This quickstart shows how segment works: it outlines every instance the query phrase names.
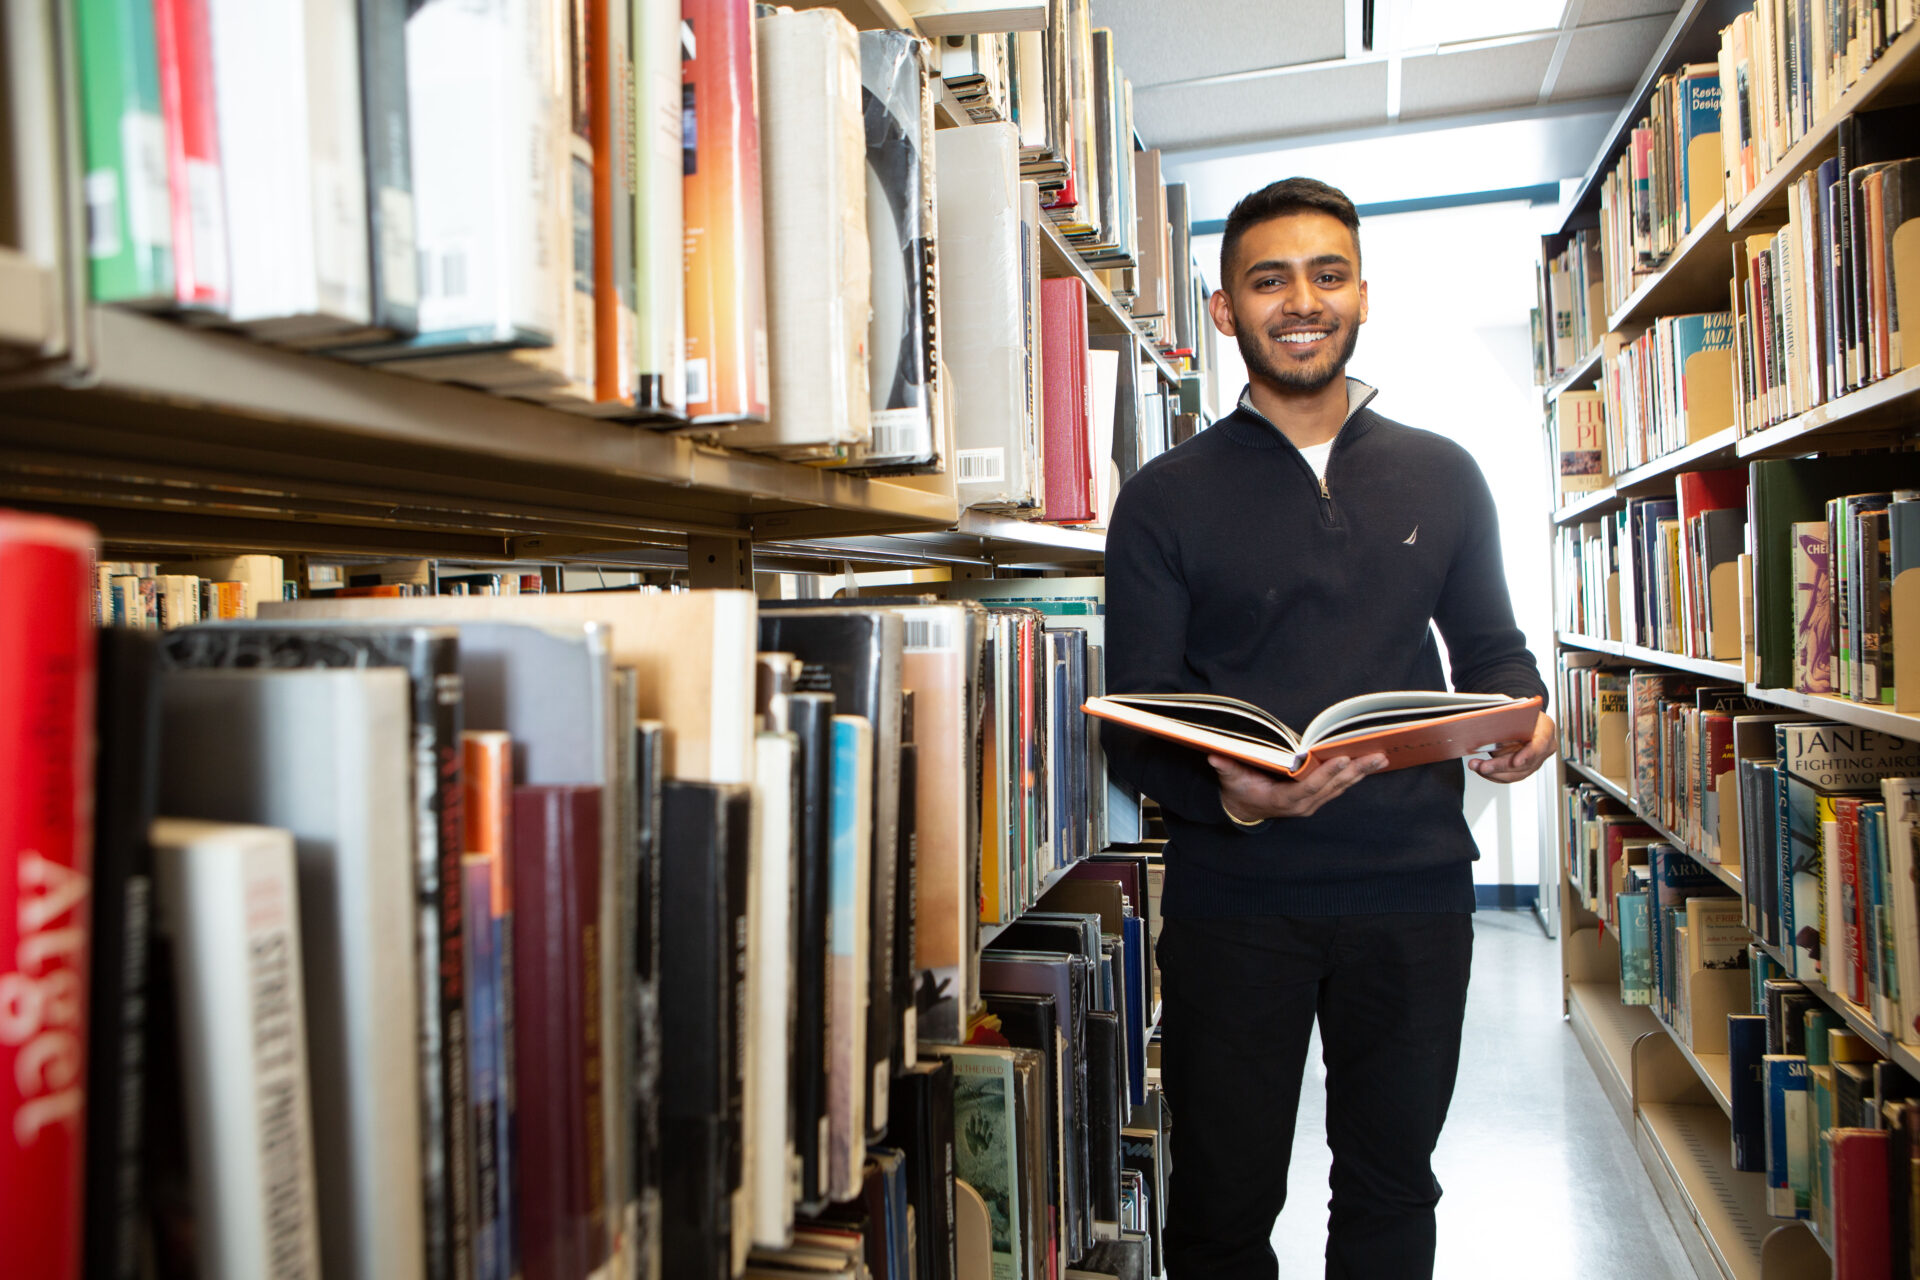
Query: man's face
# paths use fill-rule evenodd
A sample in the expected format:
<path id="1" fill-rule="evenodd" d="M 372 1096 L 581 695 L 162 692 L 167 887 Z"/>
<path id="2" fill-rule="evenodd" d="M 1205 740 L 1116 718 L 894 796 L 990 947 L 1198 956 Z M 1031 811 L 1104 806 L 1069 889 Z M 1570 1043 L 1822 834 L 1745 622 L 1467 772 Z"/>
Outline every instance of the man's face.
<path id="1" fill-rule="evenodd" d="M 1318 392 L 1341 375 L 1356 346 L 1359 327 L 1367 319 L 1367 288 L 1360 276 L 1356 238 L 1338 218 L 1316 211 L 1302 211 L 1267 220 L 1245 230 L 1237 246 L 1234 274 L 1210 300 L 1210 312 L 1220 331 L 1236 339 L 1251 376 L 1284 391 Z"/>

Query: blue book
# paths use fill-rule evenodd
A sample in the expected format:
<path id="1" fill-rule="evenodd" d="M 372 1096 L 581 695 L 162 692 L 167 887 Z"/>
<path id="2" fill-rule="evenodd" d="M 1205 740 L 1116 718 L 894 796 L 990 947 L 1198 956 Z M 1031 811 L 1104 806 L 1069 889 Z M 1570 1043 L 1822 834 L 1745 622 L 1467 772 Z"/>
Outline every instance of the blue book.
<path id="1" fill-rule="evenodd" d="M 1732 1162 L 1734 1169 L 1744 1171 L 1763 1171 L 1768 1167 L 1765 1129 L 1766 1095 L 1763 1068 L 1767 1019 L 1762 1014 L 1730 1014 L 1728 1018 L 1729 1094 Z"/>
<path id="2" fill-rule="evenodd" d="M 1132 1106 L 1144 1106 L 1146 1098 L 1146 1056 L 1145 1041 L 1146 1027 L 1151 1015 L 1147 1005 L 1144 950 L 1145 922 L 1136 915 L 1123 920 L 1123 933 L 1126 974 L 1126 1040 L 1128 1091 Z"/>
<path id="3" fill-rule="evenodd" d="M 1767 1154 L 1766 1168 L 1768 1213 L 1772 1217 L 1789 1219 L 1809 1217 L 1810 1206 L 1803 1194 L 1796 1194 L 1795 1188 L 1808 1188 L 1810 1167 L 1807 1143 L 1807 1063 L 1804 1055 L 1765 1055 L 1762 1060 L 1766 1090 L 1764 1129 Z"/>
<path id="4" fill-rule="evenodd" d="M 829 859 L 829 1115 L 826 1180 L 831 1198 L 845 1200 L 859 1193 L 868 1120 L 866 1106 L 867 1030 L 871 989 L 868 948 L 872 842 L 873 739 L 871 725 L 864 716 L 835 715 L 832 724 L 832 742 Z"/>
<path id="5" fill-rule="evenodd" d="M 1682 98 L 1680 117 L 1681 140 L 1680 159 L 1682 174 L 1681 191 L 1685 213 L 1683 232 L 1692 230 L 1719 200 L 1724 187 L 1724 161 L 1720 140 L 1721 123 L 1720 110 L 1721 87 L 1717 67 L 1707 67 L 1705 73 L 1685 75 L 1680 82 Z"/>
<path id="6" fill-rule="evenodd" d="M 473 1155 L 476 1175 L 473 1247 L 475 1280 L 508 1280 L 500 1238 L 501 1205 L 496 1117 L 501 1105 L 500 1080 L 503 1054 L 500 1031 L 496 942 L 491 926 L 493 858 L 469 853 L 462 860 L 464 907 L 471 926 L 463 930 L 468 1027 L 468 1090 L 476 1140 Z"/>

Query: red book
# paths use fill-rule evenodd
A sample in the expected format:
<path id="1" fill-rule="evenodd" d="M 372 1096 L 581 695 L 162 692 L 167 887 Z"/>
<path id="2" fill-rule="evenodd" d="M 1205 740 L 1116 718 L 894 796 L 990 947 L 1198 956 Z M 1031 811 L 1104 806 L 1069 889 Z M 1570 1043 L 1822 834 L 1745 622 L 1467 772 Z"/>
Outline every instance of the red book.
<path id="1" fill-rule="evenodd" d="M 517 1224 L 524 1280 L 581 1280 L 606 1257 L 606 1221 L 591 1189 L 601 1181 L 590 1167 L 590 1114 L 599 1117 L 598 999 L 597 974 L 602 799 L 599 787 L 546 785 L 514 788 L 512 862 L 515 1082 L 519 1144 Z"/>
<path id="2" fill-rule="evenodd" d="M 769 381 L 763 219 L 752 3 L 748 0 L 683 0 L 684 208 L 687 329 L 687 410 L 691 423 L 764 421 L 768 414 Z"/>
<path id="3" fill-rule="evenodd" d="M 1833 1280 L 1883 1280 L 1892 1273 L 1889 1207 L 1888 1158 L 1889 1133 L 1884 1130 L 1838 1127 L 1831 1130 L 1833 1228 L 1832 1232 Z"/>
<path id="4" fill-rule="evenodd" d="M 91 617 L 95 539 L 92 529 L 72 521 L 0 511 L 0 1243 L 0 1271 L 37 1280 L 69 1280 L 80 1275 L 91 865 L 91 823 L 95 646 Z"/>
<path id="5" fill-rule="evenodd" d="M 1093 520 L 1091 468 L 1089 445 L 1092 411 L 1092 394 L 1088 373 L 1088 347 L 1085 287 L 1077 277 L 1042 280 L 1041 284 L 1043 399 L 1044 521 L 1081 524 Z"/>
<path id="6" fill-rule="evenodd" d="M 227 301 L 227 249 L 207 0 L 154 0 L 154 25 L 166 145 L 177 302 L 187 306 L 223 308 Z"/>

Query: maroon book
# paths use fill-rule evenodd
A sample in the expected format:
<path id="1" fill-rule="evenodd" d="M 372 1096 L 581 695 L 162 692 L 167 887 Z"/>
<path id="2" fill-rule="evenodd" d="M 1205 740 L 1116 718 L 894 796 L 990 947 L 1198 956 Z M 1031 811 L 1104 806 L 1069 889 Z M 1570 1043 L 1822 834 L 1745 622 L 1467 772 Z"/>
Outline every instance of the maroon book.
<path id="1" fill-rule="evenodd" d="M 597 967 L 601 848 L 601 789 L 595 786 L 525 785 L 514 787 L 512 873 L 515 1017 L 514 1034 L 519 1162 L 517 1223 L 524 1280 L 581 1280 L 607 1256 L 604 1198 L 591 1154 L 595 1131 L 604 1143 L 597 1081 L 600 1073 Z"/>
<path id="2" fill-rule="evenodd" d="M 1093 520 L 1091 460 L 1088 452 L 1091 423 L 1091 392 L 1087 363 L 1088 338 L 1085 287 L 1077 277 L 1042 280 L 1041 297 L 1043 401 L 1044 521 L 1082 523 Z"/>

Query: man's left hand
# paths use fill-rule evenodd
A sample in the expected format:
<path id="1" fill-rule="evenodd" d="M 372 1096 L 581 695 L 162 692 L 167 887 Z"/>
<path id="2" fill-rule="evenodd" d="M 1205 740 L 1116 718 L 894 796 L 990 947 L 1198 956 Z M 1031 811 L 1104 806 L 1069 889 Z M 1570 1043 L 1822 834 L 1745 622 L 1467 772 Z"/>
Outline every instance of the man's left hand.
<path id="1" fill-rule="evenodd" d="M 1529 776 L 1556 751 L 1557 729 L 1550 716 L 1543 713 L 1538 717 L 1531 739 L 1524 744 L 1490 758 L 1469 760 L 1468 765 L 1474 772 L 1491 781 L 1501 783 L 1514 783 Z"/>

